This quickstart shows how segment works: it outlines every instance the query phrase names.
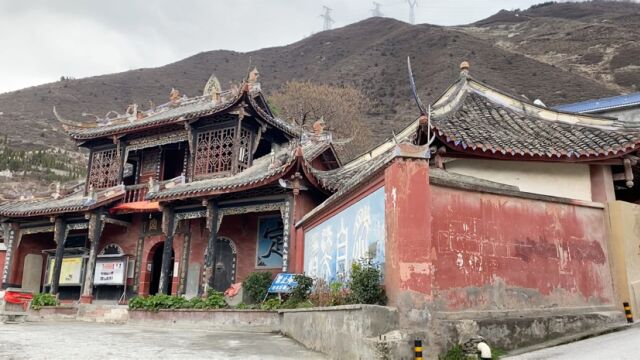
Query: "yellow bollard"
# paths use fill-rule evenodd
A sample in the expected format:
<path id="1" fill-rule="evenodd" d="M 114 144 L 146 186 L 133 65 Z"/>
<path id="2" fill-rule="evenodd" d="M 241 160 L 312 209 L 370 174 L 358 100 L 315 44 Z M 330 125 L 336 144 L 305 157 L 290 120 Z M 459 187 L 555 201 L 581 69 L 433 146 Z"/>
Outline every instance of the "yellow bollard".
<path id="1" fill-rule="evenodd" d="M 623 305 L 625 313 L 626 318 L 628 323 L 633 323 L 633 316 L 631 310 L 631 308 L 628 302 L 623 302 Z"/>
<path id="2" fill-rule="evenodd" d="M 417 360 L 423 360 L 422 347 L 422 340 L 415 340 L 414 343 L 414 354 L 415 352 L 414 359 Z"/>

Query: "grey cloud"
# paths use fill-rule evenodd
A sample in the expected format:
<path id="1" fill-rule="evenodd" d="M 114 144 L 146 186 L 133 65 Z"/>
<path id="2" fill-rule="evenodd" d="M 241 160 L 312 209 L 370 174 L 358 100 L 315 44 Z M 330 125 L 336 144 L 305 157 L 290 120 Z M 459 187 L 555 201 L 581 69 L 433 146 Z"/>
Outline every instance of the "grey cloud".
<path id="1" fill-rule="evenodd" d="M 98 1 L 76 0 L 36 0 L 22 1 L 0 0 L 0 92 L 57 80 L 61 75 L 81 77 L 145 67 L 160 66 L 203 51 L 218 49 L 245 51 L 291 43 L 321 30 L 321 7 L 323 3 L 333 8 L 334 27 L 344 26 L 371 16 L 372 1 L 364 0 L 236 0 L 123 0 Z M 444 25 L 465 24 L 487 17 L 501 9 L 525 8 L 540 0 L 417 0 L 416 21 Z M 382 4 L 382 12 L 387 16 L 406 21 L 408 17 L 407 0 L 376 0 Z"/>

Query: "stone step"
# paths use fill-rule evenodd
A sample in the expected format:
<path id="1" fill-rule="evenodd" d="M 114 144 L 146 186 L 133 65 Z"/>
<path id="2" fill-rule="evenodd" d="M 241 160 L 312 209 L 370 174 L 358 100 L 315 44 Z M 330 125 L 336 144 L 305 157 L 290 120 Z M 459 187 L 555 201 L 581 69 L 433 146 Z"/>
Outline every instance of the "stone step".
<path id="1" fill-rule="evenodd" d="M 84 304 L 78 304 L 78 313 L 76 319 L 81 321 L 94 322 L 119 323 L 127 322 L 128 318 L 128 307 L 125 305 L 106 305 Z"/>

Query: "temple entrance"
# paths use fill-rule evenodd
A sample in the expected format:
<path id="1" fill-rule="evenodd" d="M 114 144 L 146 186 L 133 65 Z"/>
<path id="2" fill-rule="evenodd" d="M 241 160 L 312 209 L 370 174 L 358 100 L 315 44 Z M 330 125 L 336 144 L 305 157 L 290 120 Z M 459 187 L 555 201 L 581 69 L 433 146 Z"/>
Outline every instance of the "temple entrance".
<path id="1" fill-rule="evenodd" d="M 227 289 L 235 282 L 236 268 L 236 249 L 235 245 L 231 239 L 225 237 L 221 237 L 216 241 L 214 268 L 215 273 L 214 278 L 214 290 L 223 292 Z"/>
<path id="2" fill-rule="evenodd" d="M 159 293 L 159 288 L 163 254 L 164 242 L 160 242 L 154 246 L 151 252 L 151 278 L 149 291 L 149 295 L 154 295 Z M 172 289 L 173 271 L 173 266 L 175 259 L 175 253 L 172 248 L 171 257 L 169 273 L 169 283 L 168 294 L 171 294 Z"/>

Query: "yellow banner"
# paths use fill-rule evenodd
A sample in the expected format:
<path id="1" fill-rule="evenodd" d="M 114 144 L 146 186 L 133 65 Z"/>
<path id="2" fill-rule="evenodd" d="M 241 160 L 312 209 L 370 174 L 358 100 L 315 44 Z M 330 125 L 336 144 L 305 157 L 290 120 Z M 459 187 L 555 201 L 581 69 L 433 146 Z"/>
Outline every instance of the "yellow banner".
<path id="1" fill-rule="evenodd" d="M 60 275 L 59 285 L 76 285 L 81 283 L 81 277 L 83 261 L 82 257 L 70 257 L 68 258 L 63 258 Z M 47 282 L 51 285 L 55 264 L 55 259 L 52 257 L 49 263 L 48 276 Z"/>

